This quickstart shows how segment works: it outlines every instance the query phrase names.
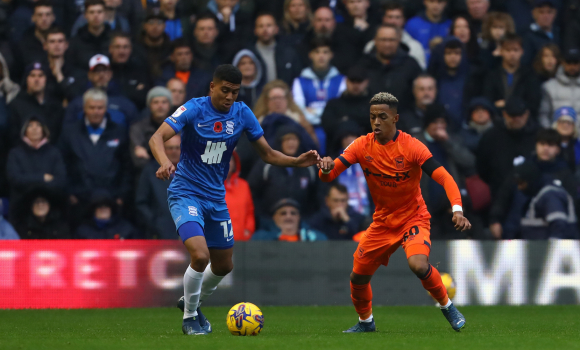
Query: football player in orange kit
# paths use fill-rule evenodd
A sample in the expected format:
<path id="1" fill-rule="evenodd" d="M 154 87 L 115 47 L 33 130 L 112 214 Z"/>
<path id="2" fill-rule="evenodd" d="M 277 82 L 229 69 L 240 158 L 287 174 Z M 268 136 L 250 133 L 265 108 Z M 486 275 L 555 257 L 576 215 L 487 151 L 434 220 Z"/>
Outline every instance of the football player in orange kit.
<path id="1" fill-rule="evenodd" d="M 319 176 L 323 182 L 333 181 L 341 173 L 355 163 L 359 163 L 363 169 L 376 208 L 371 225 L 364 234 L 354 254 L 354 264 L 350 279 L 352 301 L 359 316 L 359 323 L 344 332 L 350 333 L 375 331 L 375 323 L 372 314 L 372 293 L 370 282 L 373 275 L 380 265 L 388 265 L 389 257 L 402 245 L 405 251 L 410 269 L 418 276 L 424 287 L 440 303 L 442 312 L 454 330 L 458 331 L 465 326 L 465 318 L 455 307 L 447 295 L 446 289 L 436 268 L 429 264 L 430 246 L 430 216 L 420 190 L 420 179 L 423 171 L 444 187 L 452 206 L 453 216 L 452 220 L 457 230 L 465 231 L 471 228 L 471 224 L 463 215 L 461 197 L 459 190 L 453 178 L 433 157 L 425 145 L 408 134 L 397 130 L 396 124 L 399 119 L 397 112 L 398 100 L 391 94 L 382 92 L 375 95 L 370 102 L 370 120 L 373 132 L 358 138 L 345 149 L 343 154 L 336 159 L 325 157 L 319 164 Z"/>

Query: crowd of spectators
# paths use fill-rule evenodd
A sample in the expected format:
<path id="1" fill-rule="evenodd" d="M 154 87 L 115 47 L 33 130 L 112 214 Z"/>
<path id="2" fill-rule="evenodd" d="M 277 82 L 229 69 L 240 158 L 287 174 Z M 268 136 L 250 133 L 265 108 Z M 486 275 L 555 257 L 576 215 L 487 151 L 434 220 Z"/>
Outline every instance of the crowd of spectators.
<path id="1" fill-rule="evenodd" d="M 387 91 L 399 98 L 399 128 L 422 141 L 459 184 L 466 214 L 474 228 L 465 234 L 453 231 L 449 202 L 442 187 L 424 175 L 420 187 L 432 217 L 432 239 L 578 238 L 580 183 L 580 2 L 575 0 L 181 0 L 1 0 L 0 13 L 0 239 L 99 238 L 177 239 L 166 201 L 169 182 L 155 179 L 156 165 L 147 142 L 165 118 L 190 98 L 207 96 L 214 68 L 227 62 L 239 68 L 243 77 L 238 100 L 252 108 L 271 146 L 291 157 L 314 148 L 322 155 L 336 157 L 356 138 L 371 131 L 368 100 L 377 92 Z M 373 201 L 366 185 L 366 175 L 359 165 L 352 166 L 330 185 L 319 181 L 316 168 L 285 168 L 263 163 L 243 136 L 232 158 L 224 185 L 236 240 L 314 241 L 319 240 L 356 240 L 372 221 Z M 179 163 L 181 139 L 178 134 L 164 144 L 169 160 Z"/>

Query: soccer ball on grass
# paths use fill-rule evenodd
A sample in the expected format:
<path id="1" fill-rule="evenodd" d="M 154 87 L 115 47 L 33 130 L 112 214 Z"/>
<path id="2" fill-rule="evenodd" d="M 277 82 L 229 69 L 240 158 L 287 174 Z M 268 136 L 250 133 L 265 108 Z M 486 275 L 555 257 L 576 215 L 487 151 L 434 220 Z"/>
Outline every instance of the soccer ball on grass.
<path id="1" fill-rule="evenodd" d="M 261 310 L 254 304 L 246 302 L 242 302 L 235 305 L 229 310 L 226 321 L 229 330 L 231 334 L 241 336 L 252 335 L 254 336 L 259 334 L 263 328 L 264 318 Z"/>

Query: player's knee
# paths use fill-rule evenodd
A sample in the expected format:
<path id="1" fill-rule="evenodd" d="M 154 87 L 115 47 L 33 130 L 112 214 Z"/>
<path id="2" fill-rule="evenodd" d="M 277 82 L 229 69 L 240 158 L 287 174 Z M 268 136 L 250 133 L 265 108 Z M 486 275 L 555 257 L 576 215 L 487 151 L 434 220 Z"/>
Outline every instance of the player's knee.
<path id="1" fill-rule="evenodd" d="M 412 271 L 416 276 L 421 277 L 426 275 L 429 269 L 429 265 L 428 261 L 422 260 L 416 259 L 418 260 L 413 260 L 409 259 L 408 264 L 409 262 L 409 266 Z"/>
<path id="2" fill-rule="evenodd" d="M 209 252 L 200 251 L 196 251 L 191 254 L 191 265 L 194 270 L 201 272 L 203 272 L 209 263 L 210 258 L 209 253 Z"/>
<path id="3" fill-rule="evenodd" d="M 227 261 L 227 262 L 216 264 L 212 262 L 212 271 L 215 275 L 220 276 L 224 276 L 230 273 L 233 269 L 233 262 L 231 261 Z"/>
<path id="4" fill-rule="evenodd" d="M 354 284 L 361 285 L 365 284 L 370 283 L 371 278 L 372 276 L 365 275 L 361 275 L 354 273 L 356 272 L 351 272 L 350 277 L 350 281 Z"/>

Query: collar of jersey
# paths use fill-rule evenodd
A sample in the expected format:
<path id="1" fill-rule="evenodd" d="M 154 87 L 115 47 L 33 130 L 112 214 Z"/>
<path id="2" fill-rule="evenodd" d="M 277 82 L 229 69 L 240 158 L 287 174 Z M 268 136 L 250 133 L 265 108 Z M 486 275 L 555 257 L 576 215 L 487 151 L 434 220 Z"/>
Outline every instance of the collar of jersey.
<path id="1" fill-rule="evenodd" d="M 211 101 L 211 97 L 209 96 L 206 98 L 208 99 L 207 101 L 213 111 L 220 114 L 225 115 L 229 114 L 231 110 L 232 107 L 233 109 L 233 103 L 232 106 L 229 108 L 231 109 L 227 112 L 222 112 L 216 109 L 212 102 Z"/>
<path id="2" fill-rule="evenodd" d="M 399 130 L 396 130 L 396 132 L 392 140 L 394 142 L 395 142 L 399 135 Z M 376 140 L 376 135 L 375 137 L 375 142 Z M 387 143 L 388 145 L 388 142 Z"/>

